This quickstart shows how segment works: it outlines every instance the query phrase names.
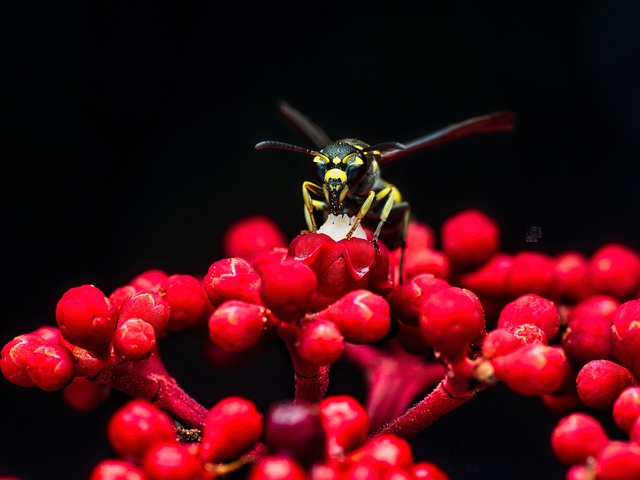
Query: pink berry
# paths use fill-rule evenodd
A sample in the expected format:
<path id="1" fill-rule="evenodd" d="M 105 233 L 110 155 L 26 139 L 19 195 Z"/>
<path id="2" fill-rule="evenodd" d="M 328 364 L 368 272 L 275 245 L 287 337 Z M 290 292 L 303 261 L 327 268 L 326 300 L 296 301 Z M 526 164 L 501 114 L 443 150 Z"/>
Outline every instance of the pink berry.
<path id="1" fill-rule="evenodd" d="M 129 456 L 141 458 L 149 448 L 158 443 L 176 441 L 176 432 L 172 419 L 165 413 L 146 400 L 140 399 L 135 399 L 128 402 L 114 413 L 109 420 L 107 427 L 107 436 L 110 443 L 115 452 L 122 456 Z"/>
<path id="2" fill-rule="evenodd" d="M 142 290 L 123 300 L 118 311 L 118 322 L 121 324 L 132 318 L 140 319 L 152 326 L 157 336 L 161 335 L 164 331 L 169 320 L 170 312 L 170 308 L 167 302 L 159 293 L 149 290 Z"/>
<path id="3" fill-rule="evenodd" d="M 527 324 L 533 324 L 539 327 L 546 333 L 547 339 L 551 342 L 555 339 L 560 327 L 560 317 L 554 302 L 535 294 L 525 294 L 508 303 L 501 312 L 498 319 L 498 327 L 505 328 L 518 325 Z"/>
<path id="4" fill-rule="evenodd" d="M 238 351 L 247 349 L 254 345 L 261 337 L 266 319 L 265 307 L 258 305 L 238 300 L 228 300 L 219 306 L 209 317 L 208 324 L 209 336 L 215 344 L 228 351 Z"/>
<path id="5" fill-rule="evenodd" d="M 158 441 L 148 449 L 141 462 L 146 476 L 146 480 L 191 480 L 198 477 L 201 470 L 201 464 L 196 455 L 194 449 L 190 448 L 186 445 L 180 444 L 173 442 L 164 442 Z"/>
<path id="6" fill-rule="evenodd" d="M 235 257 L 220 260 L 213 263 L 209 266 L 208 273 L 204 276 L 203 285 L 211 303 L 216 306 L 228 300 L 240 300 L 252 303 L 261 303 L 259 293 L 261 281 L 259 276 L 249 262 L 242 258 Z"/>
<path id="7" fill-rule="evenodd" d="M 68 341 L 77 346 L 91 350 L 103 352 L 108 346 L 116 326 L 116 317 L 112 311 L 109 301 L 102 291 L 93 285 L 83 285 L 78 287 L 74 287 L 65 292 L 57 304 L 55 314 L 61 335 Z"/>
<path id="8" fill-rule="evenodd" d="M 139 468 L 126 460 L 114 459 L 112 460 L 104 460 L 98 463 L 92 470 L 89 477 L 89 480 L 146 480 L 145 473 Z"/>
<path id="9" fill-rule="evenodd" d="M 382 339 L 389 330 L 391 323 L 389 303 L 382 297 L 367 290 L 355 290 L 348 293 L 325 309 L 317 313 L 317 317 L 335 323 L 347 342 L 359 344 L 371 343 Z"/>
<path id="10" fill-rule="evenodd" d="M 514 297 L 518 297 L 527 294 L 536 294 L 542 297 L 546 297 L 552 294 L 554 286 L 554 260 L 548 255 L 543 253 L 531 251 L 522 251 L 514 255 L 512 265 L 506 281 L 506 290 L 508 294 Z"/>
<path id="11" fill-rule="evenodd" d="M 470 344 L 477 340 L 484 332 L 485 326 L 484 313 L 481 305 L 476 295 L 471 291 L 455 287 L 435 291 L 424 303 L 421 309 L 419 319 L 421 332 L 426 342 L 449 359 L 465 354 Z"/>
<path id="12" fill-rule="evenodd" d="M 319 365 L 331 365 L 340 357 L 344 349 L 344 338 L 339 329 L 333 322 L 319 318 L 316 318 L 302 323 L 302 327 L 296 339 L 296 348 L 301 357 L 312 364 Z"/>
<path id="13" fill-rule="evenodd" d="M 170 313 L 167 325 L 168 331 L 176 331 L 185 330 L 192 327 L 200 320 L 204 318 L 206 314 L 210 312 L 211 305 L 201 282 L 191 275 L 179 274 L 168 276 L 161 284 L 161 290 L 164 300 L 168 303 Z"/>
<path id="14" fill-rule="evenodd" d="M 367 438 L 369 422 L 367 413 L 363 406 L 353 397 L 346 395 L 335 395 L 324 398 L 319 404 L 320 414 L 320 420 L 326 434 L 329 452 L 330 456 L 340 455 L 353 449 L 365 443 Z"/>
<path id="15" fill-rule="evenodd" d="M 260 266 L 258 272 L 262 280 L 260 291 L 260 296 L 265 305 L 279 318 L 286 321 L 294 321 L 302 317 L 311 307 L 312 297 L 318 288 L 318 281 L 312 269 L 300 261 L 289 258 L 277 263 L 267 263 Z"/>
<path id="16" fill-rule="evenodd" d="M 260 215 L 255 215 L 235 222 L 225 231 L 222 241 L 222 246 L 223 252 L 226 257 L 238 257 L 243 258 L 249 262 L 253 262 L 254 259 L 259 253 L 279 247 L 285 247 L 288 243 L 284 234 L 274 221 L 267 217 Z"/>
<path id="17" fill-rule="evenodd" d="M 592 289 L 596 292 L 610 295 L 621 301 L 628 299 L 637 288 L 640 283 L 640 255 L 635 251 L 624 245 L 616 243 L 608 243 L 596 250 L 590 259 L 589 268 L 589 278 Z"/>
<path id="18" fill-rule="evenodd" d="M 616 310 L 612 318 L 611 337 L 614 358 L 627 368 L 636 379 L 640 379 L 640 345 L 640 300 L 630 300 L 620 305 Z"/>
<path id="19" fill-rule="evenodd" d="M 27 366 L 27 371 L 29 376 L 35 385 L 46 391 L 53 391 L 61 389 L 70 383 L 76 374 L 76 360 L 72 353 L 65 347 L 59 344 L 47 345 L 45 344 L 35 349 L 29 359 Z"/>
<path id="20" fill-rule="evenodd" d="M 614 403 L 612 413 L 615 422 L 622 431 L 629 433 L 633 424 L 638 417 L 640 417 L 640 386 L 630 386 L 621 391 Z"/>
<path id="21" fill-rule="evenodd" d="M 207 461 L 220 462 L 232 460 L 240 456 L 254 446 L 262 436 L 263 428 L 263 417 L 253 402 L 242 397 L 232 396 L 223 399 L 216 403 L 208 412 L 205 427 L 203 431 L 203 438 L 199 448 L 201 458 Z"/>
<path id="22" fill-rule="evenodd" d="M 556 347 L 536 343 L 523 346 L 505 355 L 493 358 L 491 362 L 497 379 L 503 382 L 512 390 L 526 396 L 538 396 L 554 392 L 562 385 L 566 370 L 566 358 L 562 350 Z"/>
<path id="23" fill-rule="evenodd" d="M 609 439 L 603 427 L 596 419 L 589 415 L 582 413 L 573 413 L 560 420 L 553 430 L 551 436 L 551 445 L 553 452 L 558 459 L 567 465 L 573 465 L 585 463 L 589 457 L 596 456 L 601 449 L 608 443 Z"/>
<path id="24" fill-rule="evenodd" d="M 466 209 L 446 219 L 442 225 L 441 234 L 442 249 L 456 271 L 475 269 L 487 261 L 499 250 L 499 240 L 500 234 L 497 222 L 485 213 L 476 209 Z"/>
<path id="25" fill-rule="evenodd" d="M 85 378 L 76 376 L 69 385 L 64 388 L 62 392 L 62 396 L 64 401 L 75 410 L 81 412 L 89 412 L 94 410 L 107 399 L 110 393 L 110 388 L 106 386 Z"/>
<path id="26" fill-rule="evenodd" d="M 156 349 L 156 336 L 153 326 L 141 319 L 137 318 L 131 318 L 119 324 L 113 336 L 113 346 L 116 353 L 128 361 L 137 361 L 148 357 Z"/>
<path id="27" fill-rule="evenodd" d="M 295 460 L 283 455 L 270 455 L 261 459 L 251 467 L 247 479 L 250 480 L 307 480 L 307 476 L 305 471 Z"/>
<path id="28" fill-rule="evenodd" d="M 616 441 L 612 441 L 605 445 L 600 451 L 596 458 L 596 480 L 627 480 L 640 478 L 640 444 L 630 442 Z"/>
<path id="29" fill-rule="evenodd" d="M 618 364 L 608 360 L 592 360 L 583 366 L 576 378 L 578 394 L 583 402 L 588 406 L 595 409 L 605 410 L 611 408 L 620 393 L 626 388 L 637 383 L 629 371 L 624 367 Z"/>
<path id="30" fill-rule="evenodd" d="M 394 288 L 387 298 L 391 311 L 393 317 L 402 322 L 408 325 L 417 326 L 419 322 L 419 315 L 422 305 L 429 297 L 435 291 L 452 286 L 447 281 L 430 273 L 424 273 L 412 277 L 410 281 L 396 286 Z"/>

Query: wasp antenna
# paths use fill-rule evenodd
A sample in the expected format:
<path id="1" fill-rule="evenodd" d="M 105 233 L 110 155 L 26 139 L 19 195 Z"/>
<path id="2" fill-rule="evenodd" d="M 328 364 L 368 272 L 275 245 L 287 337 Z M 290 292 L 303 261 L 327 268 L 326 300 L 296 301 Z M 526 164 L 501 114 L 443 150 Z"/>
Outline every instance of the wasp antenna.
<path id="1" fill-rule="evenodd" d="M 255 150 L 272 149 L 277 149 L 295 152 L 308 154 L 314 156 L 323 155 L 318 152 L 306 148 L 283 142 L 277 141 L 261 141 L 255 145 Z"/>
<path id="2" fill-rule="evenodd" d="M 406 149 L 406 147 L 403 143 L 397 142 L 383 142 L 385 143 L 380 143 L 363 148 L 363 152 L 379 151 L 380 152 L 400 150 Z"/>
<path id="3" fill-rule="evenodd" d="M 279 109 L 281 114 L 295 127 L 315 144 L 319 148 L 326 146 L 332 142 L 327 133 L 305 115 L 300 112 L 282 99 L 279 103 Z"/>

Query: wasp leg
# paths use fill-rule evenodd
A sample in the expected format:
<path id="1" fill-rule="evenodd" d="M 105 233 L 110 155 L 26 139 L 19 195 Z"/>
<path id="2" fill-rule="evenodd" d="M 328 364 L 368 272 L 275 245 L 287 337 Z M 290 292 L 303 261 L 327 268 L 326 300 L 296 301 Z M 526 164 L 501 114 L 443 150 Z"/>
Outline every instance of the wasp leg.
<path id="1" fill-rule="evenodd" d="M 347 239 L 350 239 L 363 218 L 365 217 L 369 210 L 376 196 L 375 192 L 373 190 L 369 192 L 366 200 L 365 200 L 356 216 L 353 224 L 348 232 L 346 236 Z M 375 244 L 377 249 L 377 244 L 373 243 Z"/>
<path id="2" fill-rule="evenodd" d="M 399 240 L 399 246 L 401 250 L 400 256 L 399 267 L 399 284 L 403 284 L 404 262 L 405 255 L 407 234 L 410 218 L 410 208 L 408 204 L 407 204 L 402 207 L 405 211 L 404 212 L 402 228 L 401 234 Z"/>
<path id="3" fill-rule="evenodd" d="M 326 203 L 315 200 L 311 197 L 311 193 L 312 193 L 318 196 L 322 195 L 322 190 L 320 186 L 306 180 L 302 185 L 302 192 L 305 209 L 305 219 L 310 232 L 317 232 L 317 226 L 313 214 L 314 210 L 322 210 L 326 209 Z"/>

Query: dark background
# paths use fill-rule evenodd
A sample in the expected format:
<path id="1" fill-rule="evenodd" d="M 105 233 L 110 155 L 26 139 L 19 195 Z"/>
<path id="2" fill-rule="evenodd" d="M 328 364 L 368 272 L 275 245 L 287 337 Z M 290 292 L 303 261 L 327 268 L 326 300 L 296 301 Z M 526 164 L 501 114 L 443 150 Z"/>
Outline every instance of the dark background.
<path id="1" fill-rule="evenodd" d="M 640 4 L 632 1 L 582 2 L 577 6 L 555 1 L 553 7 L 467 2 L 427 2 L 359 8 L 346 4 L 293 6 L 235 3 L 222 7 L 211 2 L 89 2 L 79 5 L 62 2 L 5 2 L 1 11 L 2 178 L 2 263 L 4 276 L 0 328 L 0 344 L 43 324 L 53 325 L 55 304 L 66 288 L 92 282 L 107 293 L 149 267 L 173 273 L 202 274 L 220 255 L 220 235 L 233 221 L 258 212 L 271 216 L 291 238 L 304 226 L 300 185 L 313 174 L 308 157 L 274 151 L 255 152 L 254 144 L 267 138 L 313 147 L 277 115 L 277 101 L 283 98 L 315 120 L 334 138 L 353 135 L 369 142 L 404 141 L 470 117 L 506 108 L 519 117 L 515 133 L 469 138 L 411 155 L 384 169 L 385 177 L 399 186 L 418 218 L 437 229 L 448 215 L 467 207 L 480 207 L 500 222 L 505 251 L 529 249 L 553 253 L 576 248 L 589 255 L 604 242 L 616 240 L 640 249 L 638 185 L 640 142 Z M 537 400 L 516 396 L 499 387 L 482 395 L 413 439 L 415 458 L 436 461 L 455 478 L 563 478 L 565 468 L 549 454 L 548 437 L 557 417 L 545 412 Z M 26 480 L 45 478 L 85 479 L 95 462 L 112 454 L 105 439 L 105 420 L 125 399 L 117 394 L 95 415 L 74 414 L 56 394 L 16 387 L 3 380 L 0 384 L 0 474 L 15 474 Z M 275 345 L 259 360 L 232 374 L 198 369 L 197 349 L 189 335 L 177 335 L 166 347 L 169 370 L 206 406 L 229 393 L 246 394 L 266 409 L 269 400 L 291 397 L 292 374 L 285 353 Z M 363 393 L 358 374 L 339 364 L 329 391 Z M 533 224 L 543 228 L 539 243 L 525 243 L 526 229 Z"/>

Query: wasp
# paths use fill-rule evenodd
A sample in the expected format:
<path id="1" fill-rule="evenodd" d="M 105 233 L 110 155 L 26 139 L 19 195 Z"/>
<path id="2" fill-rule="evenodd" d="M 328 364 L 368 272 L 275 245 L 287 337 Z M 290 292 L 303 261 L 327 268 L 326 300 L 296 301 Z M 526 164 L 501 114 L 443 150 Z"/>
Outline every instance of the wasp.
<path id="1" fill-rule="evenodd" d="M 286 102 L 281 101 L 279 107 L 281 114 L 313 142 L 318 149 L 310 149 L 279 141 L 263 141 L 256 144 L 255 149 L 278 149 L 310 155 L 317 168 L 317 182 L 305 181 L 302 185 L 305 219 L 309 232 L 317 232 L 316 211 L 322 211 L 324 216 L 345 214 L 354 219 L 345 238 L 350 239 L 361 223 L 373 231 L 372 241 L 377 250 L 379 240 L 390 248 L 401 247 L 399 277 L 401 282 L 407 231 L 410 218 L 410 206 L 402 197 L 397 187 L 382 178 L 380 168 L 408 154 L 429 146 L 476 134 L 511 131 L 514 127 L 515 115 L 508 111 L 500 111 L 462 121 L 405 143 L 389 142 L 370 145 L 356 138 L 343 138 L 333 142 L 325 131 L 304 115 Z"/>

